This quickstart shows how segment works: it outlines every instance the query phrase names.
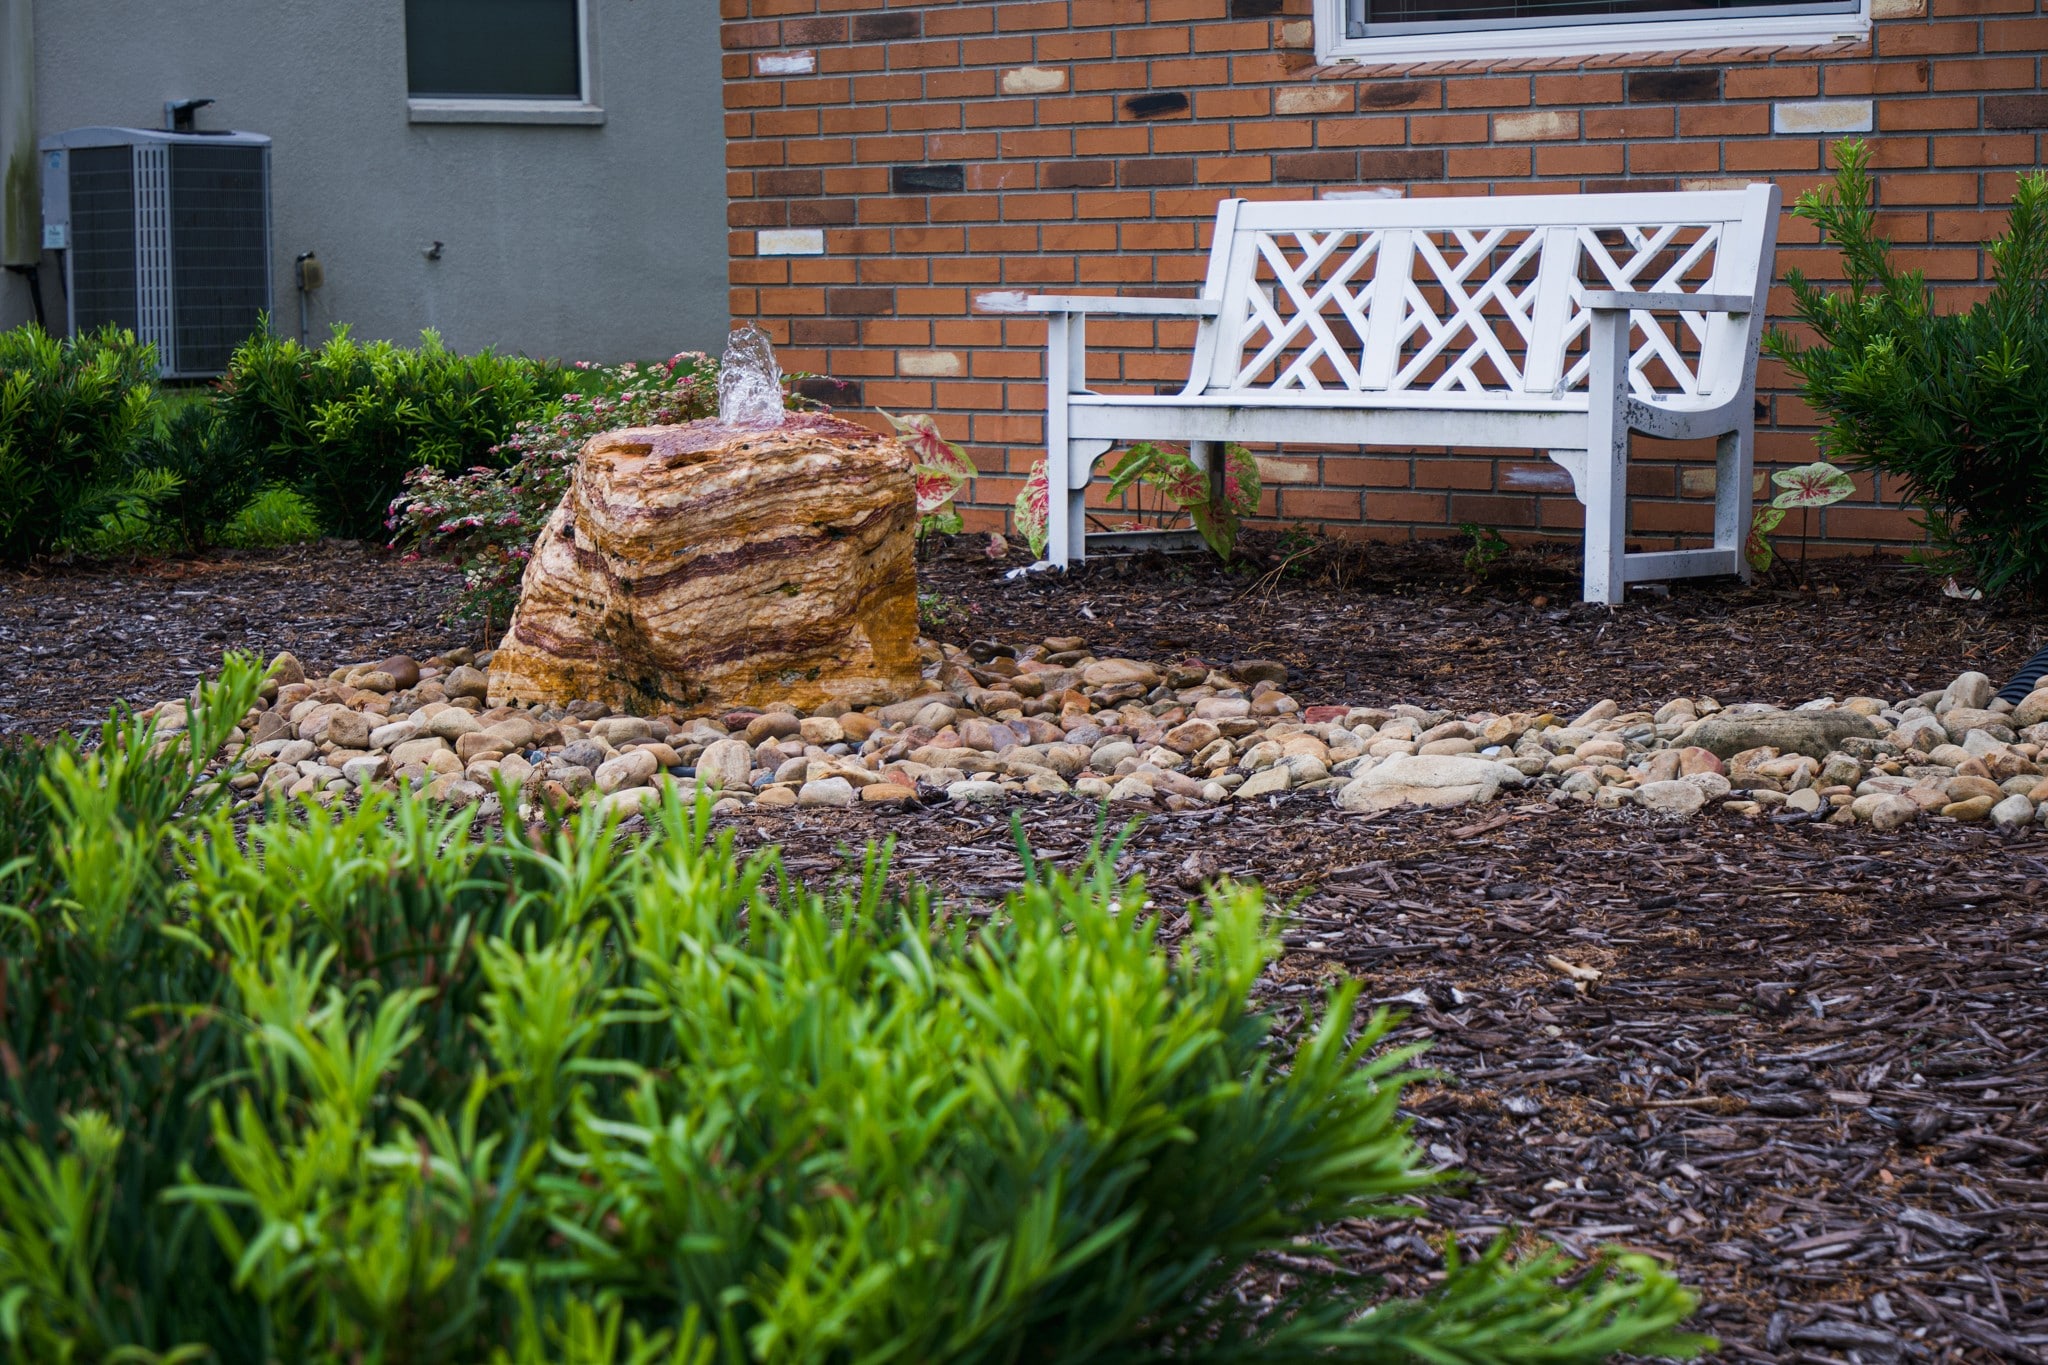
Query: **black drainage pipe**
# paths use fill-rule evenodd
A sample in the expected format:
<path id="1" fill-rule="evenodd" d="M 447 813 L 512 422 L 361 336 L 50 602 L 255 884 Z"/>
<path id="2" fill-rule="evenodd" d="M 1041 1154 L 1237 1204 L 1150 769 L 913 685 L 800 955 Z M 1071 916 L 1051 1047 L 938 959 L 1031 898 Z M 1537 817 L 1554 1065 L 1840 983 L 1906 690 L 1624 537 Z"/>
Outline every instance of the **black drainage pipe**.
<path id="1" fill-rule="evenodd" d="M 2015 706 L 2038 688 L 2048 684 L 2048 649 L 2044 649 L 2028 662 L 1998 694 L 1998 698 Z"/>

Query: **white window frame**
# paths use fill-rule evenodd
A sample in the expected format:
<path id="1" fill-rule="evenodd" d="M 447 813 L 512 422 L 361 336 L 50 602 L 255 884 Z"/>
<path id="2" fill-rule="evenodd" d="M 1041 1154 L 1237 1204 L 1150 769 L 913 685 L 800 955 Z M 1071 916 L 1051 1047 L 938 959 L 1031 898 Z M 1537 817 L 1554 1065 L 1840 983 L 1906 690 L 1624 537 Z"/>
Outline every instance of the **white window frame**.
<path id="1" fill-rule="evenodd" d="M 456 123 L 601 125 L 607 120 L 598 92 L 596 0 L 576 0 L 578 32 L 580 36 L 581 91 L 578 97 L 567 99 L 418 98 L 407 95 L 408 122 L 416 124 Z"/>
<path id="2" fill-rule="evenodd" d="M 1314 21 L 1318 62 L 1397 63 L 1589 55 L 1761 46 L 1814 46 L 1868 39 L 1872 0 L 1861 0 L 1851 13 L 1767 16 L 1736 14 L 1665 21 L 1621 22 L 1590 17 L 1585 23 L 1494 27 L 1356 38 L 1346 36 L 1346 0 L 1315 0 Z"/>

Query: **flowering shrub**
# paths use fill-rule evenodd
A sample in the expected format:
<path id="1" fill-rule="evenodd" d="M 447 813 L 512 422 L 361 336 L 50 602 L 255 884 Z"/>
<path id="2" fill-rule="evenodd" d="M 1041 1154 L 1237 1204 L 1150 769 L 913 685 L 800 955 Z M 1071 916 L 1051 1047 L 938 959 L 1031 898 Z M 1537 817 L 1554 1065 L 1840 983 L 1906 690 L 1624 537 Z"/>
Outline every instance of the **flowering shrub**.
<path id="1" fill-rule="evenodd" d="M 700 352 L 683 352 L 662 363 L 601 366 L 578 362 L 578 391 L 566 394 L 540 418 L 520 423 L 509 438 L 491 450 L 507 467 L 479 466 L 451 474 L 423 467 L 406 476 L 403 493 L 390 504 L 386 521 L 394 547 L 460 563 L 465 581 L 453 613 L 455 617 L 504 622 L 517 602 L 521 577 L 545 521 L 567 492 L 583 445 L 593 436 L 622 427 L 681 423 L 717 415 L 717 362 Z"/>

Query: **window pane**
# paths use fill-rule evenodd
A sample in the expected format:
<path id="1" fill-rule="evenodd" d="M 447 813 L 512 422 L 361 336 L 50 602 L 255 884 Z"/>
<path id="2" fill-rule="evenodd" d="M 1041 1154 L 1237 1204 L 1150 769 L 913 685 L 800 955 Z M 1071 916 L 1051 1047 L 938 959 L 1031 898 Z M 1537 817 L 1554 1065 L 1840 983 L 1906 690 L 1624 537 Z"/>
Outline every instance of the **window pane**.
<path id="1" fill-rule="evenodd" d="M 582 87 L 576 0 L 406 0 L 409 93 L 421 98 L 581 99 Z"/>
<path id="2" fill-rule="evenodd" d="M 1780 4 L 1753 0 L 1352 0 L 1350 36 L 1361 37 L 1390 33 L 1457 30 L 1462 28 L 1533 27 L 1601 18 L 1624 21 L 1680 20 L 1738 11 L 1744 16 L 1812 14 L 1855 11 L 1855 0 L 1781 0 Z"/>

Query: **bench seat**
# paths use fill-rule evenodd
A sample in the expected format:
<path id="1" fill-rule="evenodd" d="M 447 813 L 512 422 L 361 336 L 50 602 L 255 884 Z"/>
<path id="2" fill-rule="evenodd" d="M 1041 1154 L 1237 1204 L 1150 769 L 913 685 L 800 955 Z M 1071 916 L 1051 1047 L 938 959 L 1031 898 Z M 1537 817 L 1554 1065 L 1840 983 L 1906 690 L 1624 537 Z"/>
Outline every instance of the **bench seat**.
<path id="1" fill-rule="evenodd" d="M 1086 558 L 1085 492 L 1098 460 L 1116 445 L 1145 439 L 1186 442 L 1215 485 L 1223 443 L 1534 449 L 1570 471 L 1576 496 L 1587 505 L 1585 598 L 1615 603 L 1631 580 L 1748 571 L 1741 552 L 1749 524 L 1756 365 L 1774 253 L 1779 197 L 1774 185 L 1743 190 L 1405 201 L 1223 202 L 1202 295 L 1194 299 L 1055 296 L 1021 299 L 1011 310 L 1048 314 L 1048 558 L 1062 565 Z M 1627 553 L 1626 461 L 1631 432 L 1670 439 L 1715 438 L 1718 458 L 1713 549 Z M 1189 381 L 1178 394 L 1103 392 L 1088 387 L 1086 327 L 1090 316 L 1197 321 Z M 1131 532 L 1093 537 L 1096 546 L 1133 543 Z"/>

